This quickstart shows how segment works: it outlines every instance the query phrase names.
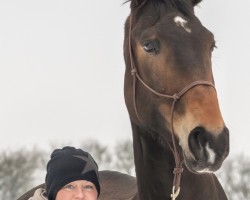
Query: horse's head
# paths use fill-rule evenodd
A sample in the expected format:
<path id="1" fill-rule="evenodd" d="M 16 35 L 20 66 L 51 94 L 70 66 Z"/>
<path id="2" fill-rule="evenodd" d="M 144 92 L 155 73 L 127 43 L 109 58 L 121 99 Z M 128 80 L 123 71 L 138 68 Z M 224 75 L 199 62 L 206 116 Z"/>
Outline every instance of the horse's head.
<path id="1" fill-rule="evenodd" d="M 146 128 L 154 137 L 158 137 L 168 141 L 171 137 L 170 133 L 172 124 L 175 136 L 178 141 L 183 153 L 186 165 L 191 171 L 198 172 L 212 172 L 218 169 L 228 154 L 229 150 L 229 133 L 224 123 L 219 106 L 215 88 L 208 84 L 198 84 L 186 91 L 176 103 L 173 112 L 173 119 L 171 122 L 171 108 L 173 99 L 163 97 L 156 93 L 172 95 L 178 93 L 185 87 L 198 80 L 206 81 L 213 83 L 213 78 L 211 62 L 211 56 L 215 43 L 213 34 L 203 26 L 194 14 L 194 7 L 200 0 L 131 0 L 131 15 L 127 18 L 124 45 L 124 53 L 126 65 L 125 84 L 125 101 L 132 121 L 137 124 Z"/>

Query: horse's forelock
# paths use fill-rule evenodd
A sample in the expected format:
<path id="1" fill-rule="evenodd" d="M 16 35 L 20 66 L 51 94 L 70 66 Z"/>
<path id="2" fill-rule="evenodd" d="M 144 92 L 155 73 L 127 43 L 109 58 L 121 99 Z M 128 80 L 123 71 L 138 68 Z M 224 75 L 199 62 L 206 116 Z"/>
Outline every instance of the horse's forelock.
<path id="1" fill-rule="evenodd" d="M 198 4 L 202 0 L 128 0 L 124 3 L 131 2 L 131 9 L 133 10 L 137 9 L 136 10 L 141 8 L 148 3 L 152 3 L 154 6 L 158 7 L 162 5 L 166 6 L 168 8 L 174 9 L 178 10 L 185 15 L 190 16 L 194 15 L 193 14 L 193 7 Z"/>
<path id="2" fill-rule="evenodd" d="M 128 1 L 124 1 L 126 2 L 124 3 L 131 2 L 131 8 L 140 8 L 147 3 L 151 2 L 155 5 L 158 5 L 159 3 L 163 3 L 166 1 L 164 0 L 126 0 Z"/>

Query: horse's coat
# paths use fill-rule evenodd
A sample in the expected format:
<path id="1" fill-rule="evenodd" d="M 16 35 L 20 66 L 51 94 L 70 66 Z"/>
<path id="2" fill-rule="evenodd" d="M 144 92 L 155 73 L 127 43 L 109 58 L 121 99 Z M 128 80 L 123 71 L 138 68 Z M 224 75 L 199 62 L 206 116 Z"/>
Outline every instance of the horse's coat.
<path id="1" fill-rule="evenodd" d="M 133 134 L 134 153 L 139 196 L 141 200 L 161 200 L 170 199 L 173 184 L 179 188 L 179 178 L 174 180 L 173 172 L 180 174 L 181 170 L 180 165 L 175 170 L 175 164 L 179 163 L 178 155 L 185 163 L 183 175 L 180 183 L 181 191 L 178 200 L 192 199 L 197 200 L 203 199 L 210 200 L 226 200 L 226 196 L 216 177 L 211 173 L 220 168 L 229 151 L 229 132 L 225 125 L 220 111 L 212 72 L 211 55 L 215 42 L 213 34 L 204 27 L 194 13 L 194 7 L 200 0 L 131 0 L 131 12 L 126 22 L 124 45 L 124 56 L 126 65 L 124 95 L 131 122 Z"/>

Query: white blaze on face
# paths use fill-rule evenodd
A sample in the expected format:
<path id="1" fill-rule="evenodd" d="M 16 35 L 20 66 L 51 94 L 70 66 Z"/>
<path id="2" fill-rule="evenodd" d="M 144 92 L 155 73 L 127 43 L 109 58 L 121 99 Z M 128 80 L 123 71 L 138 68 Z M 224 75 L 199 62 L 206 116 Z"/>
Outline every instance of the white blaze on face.
<path id="1" fill-rule="evenodd" d="M 177 26 L 184 28 L 183 29 L 189 33 L 191 33 L 192 32 L 190 28 L 187 27 L 187 20 L 186 20 L 179 16 L 177 16 L 174 18 L 174 22 L 175 22 Z"/>

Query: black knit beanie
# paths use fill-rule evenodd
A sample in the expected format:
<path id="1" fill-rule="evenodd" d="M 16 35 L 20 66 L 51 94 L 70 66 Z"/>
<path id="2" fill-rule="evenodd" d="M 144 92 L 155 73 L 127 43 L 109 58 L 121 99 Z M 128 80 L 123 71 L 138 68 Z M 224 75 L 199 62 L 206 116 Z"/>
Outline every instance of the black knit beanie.
<path id="1" fill-rule="evenodd" d="M 45 180 L 46 189 L 46 193 L 48 197 L 48 200 L 55 200 L 58 191 L 67 184 L 74 181 L 79 180 L 86 180 L 92 182 L 95 186 L 97 190 L 99 197 L 100 191 L 98 167 L 98 166 L 90 154 L 80 149 L 77 149 L 73 147 L 65 147 L 61 149 L 57 149 L 52 152 L 51 157 L 47 165 L 47 172 Z"/>

